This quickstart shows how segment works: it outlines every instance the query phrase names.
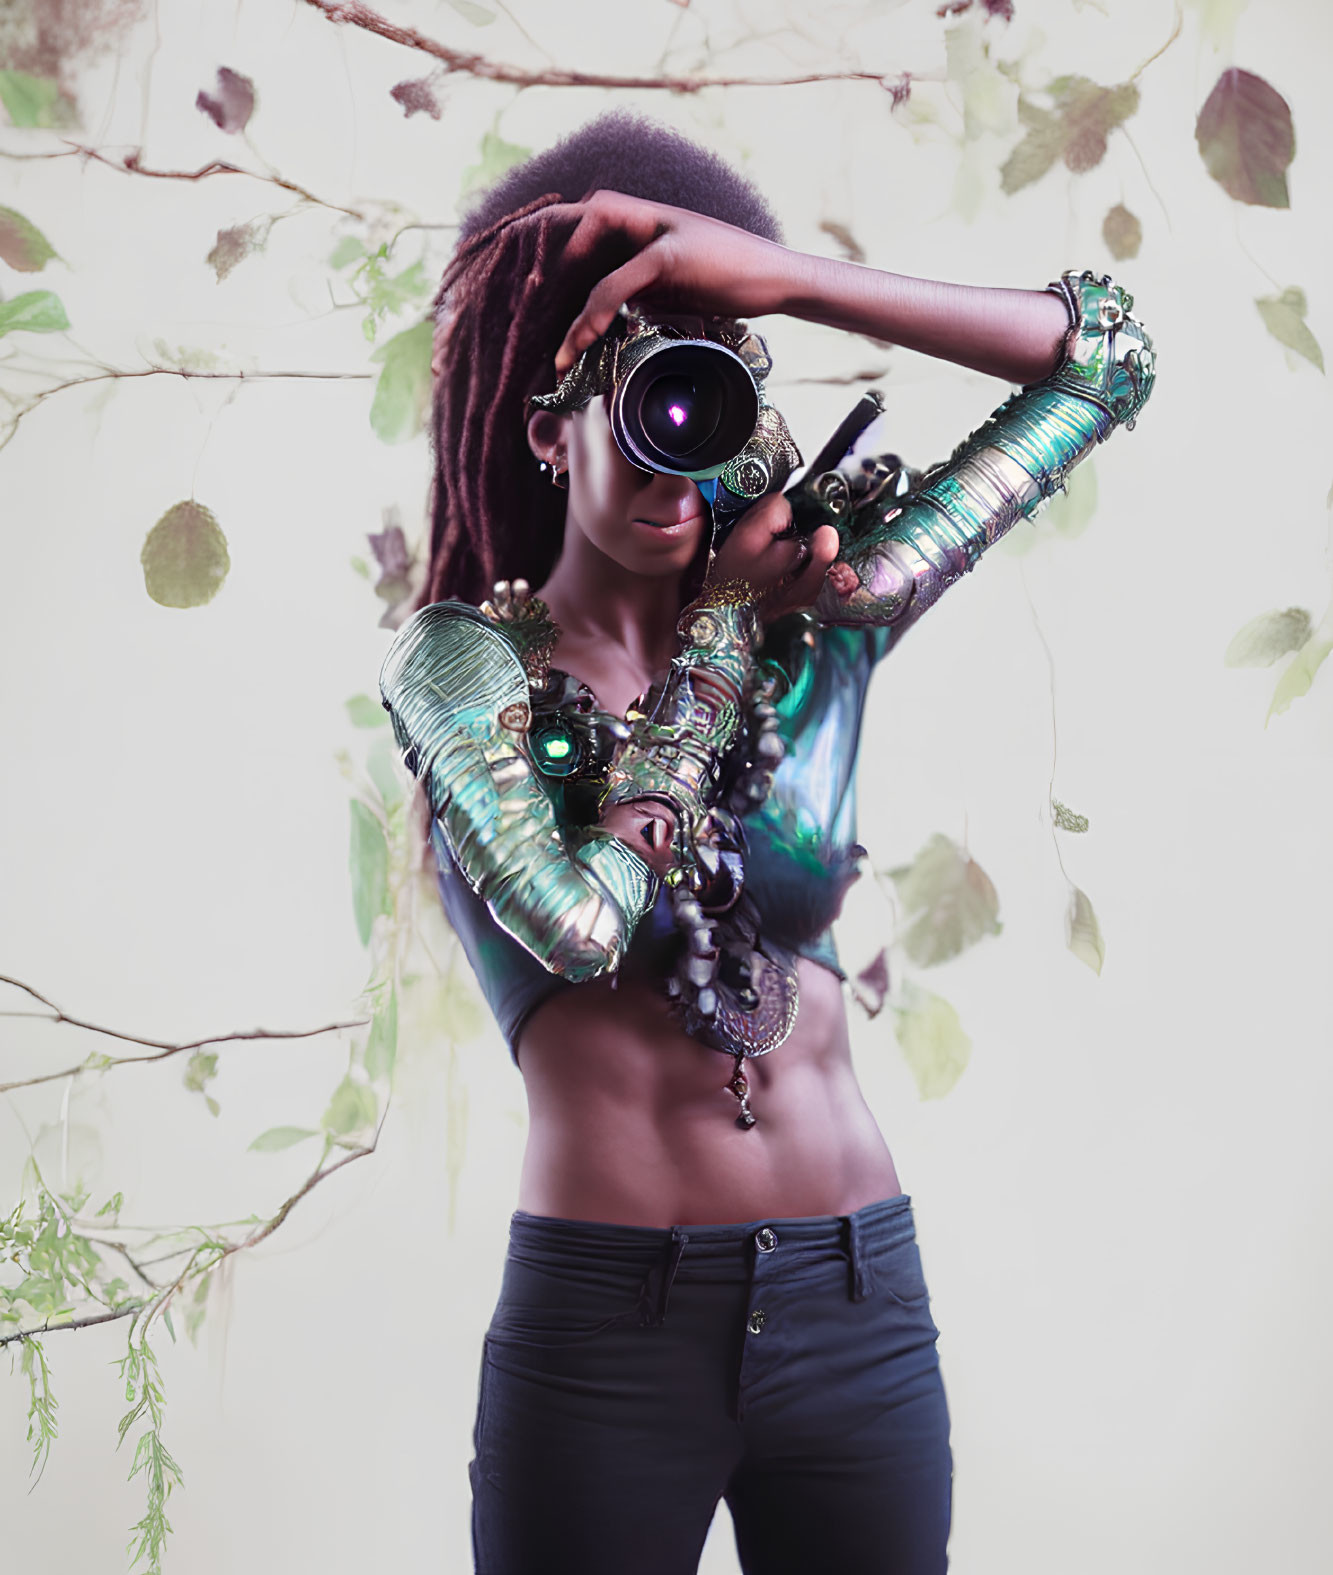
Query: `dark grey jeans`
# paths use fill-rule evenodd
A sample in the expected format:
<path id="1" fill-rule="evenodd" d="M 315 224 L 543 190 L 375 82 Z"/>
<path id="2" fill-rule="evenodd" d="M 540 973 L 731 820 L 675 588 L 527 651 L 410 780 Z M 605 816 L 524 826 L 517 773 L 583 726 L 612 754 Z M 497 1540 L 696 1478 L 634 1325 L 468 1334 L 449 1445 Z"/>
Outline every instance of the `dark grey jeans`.
<path id="1" fill-rule="evenodd" d="M 850 1214 L 657 1230 L 514 1214 L 500 1298 L 484 1344 L 472 1465 L 474 1553 L 480 1575 L 693 1575 L 719 1498 L 727 1499 L 745 1575 L 940 1575 L 945 1570 L 951 1499 L 949 1419 L 909 1200 L 901 1194 Z"/>

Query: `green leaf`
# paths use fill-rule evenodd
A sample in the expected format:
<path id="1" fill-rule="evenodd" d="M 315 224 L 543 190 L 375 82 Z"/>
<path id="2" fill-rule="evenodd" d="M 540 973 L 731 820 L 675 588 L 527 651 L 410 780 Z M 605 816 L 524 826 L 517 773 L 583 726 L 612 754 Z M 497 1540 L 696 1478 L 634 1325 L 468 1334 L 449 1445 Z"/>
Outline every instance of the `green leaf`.
<path id="1" fill-rule="evenodd" d="M 478 162 L 464 171 L 460 193 L 460 202 L 475 192 L 490 187 L 511 167 L 531 156 L 531 148 L 506 142 L 493 127 L 483 135 Z"/>
<path id="2" fill-rule="evenodd" d="M 1052 527 L 1064 537 L 1072 539 L 1081 534 L 1095 514 L 1098 498 L 1098 484 L 1094 463 L 1088 458 L 1067 474 L 1065 490 L 1052 498 L 1040 517 L 1042 523 Z"/>
<path id="3" fill-rule="evenodd" d="M 26 292 L 0 304 L 0 337 L 15 331 L 46 333 L 63 331 L 70 326 L 64 307 L 58 296 L 47 290 Z"/>
<path id="4" fill-rule="evenodd" d="M 915 986 L 908 986 L 906 1006 L 895 1009 L 895 1032 L 922 1099 L 941 1098 L 953 1088 L 968 1065 L 973 1046 L 953 1006 L 941 997 Z"/>
<path id="5" fill-rule="evenodd" d="M 1087 817 L 1074 811 L 1057 799 L 1052 798 L 1051 803 L 1055 827 L 1074 833 L 1086 833 L 1089 828 L 1089 821 Z"/>
<path id="6" fill-rule="evenodd" d="M 1295 140 L 1290 106 L 1263 77 L 1232 67 L 1222 73 L 1198 115 L 1195 132 L 1197 146 L 1209 173 L 1235 201 L 1286 209 L 1291 204 L 1285 173 L 1295 154 Z"/>
<path id="7" fill-rule="evenodd" d="M 1101 974 L 1105 953 L 1105 945 L 1094 909 L 1086 894 L 1079 887 L 1071 886 L 1071 898 L 1067 916 L 1067 938 L 1069 949 L 1097 974 Z"/>
<path id="8" fill-rule="evenodd" d="M 354 1081 L 349 1073 L 335 1090 L 322 1122 L 324 1130 L 336 1136 L 347 1136 L 373 1125 L 377 1114 L 377 1103 L 373 1092 L 367 1085 Z"/>
<path id="9" fill-rule="evenodd" d="M 1012 150 L 1001 169 L 1001 189 L 1011 195 L 1044 176 L 1063 152 L 1064 132 L 1058 117 L 1025 99 L 1019 98 L 1019 116 L 1029 128 L 1027 134 Z"/>
<path id="10" fill-rule="evenodd" d="M 215 597 L 231 568 L 226 538 L 211 511 L 191 499 L 170 507 L 148 533 L 140 554 L 147 592 L 153 600 L 164 607 L 184 609 L 205 605 Z"/>
<path id="11" fill-rule="evenodd" d="M 59 83 L 53 79 L 33 76 L 13 70 L 0 70 L 0 100 L 15 127 L 36 128 L 58 128 L 73 124 L 73 105 L 63 96 Z"/>
<path id="12" fill-rule="evenodd" d="M 176 1335 L 169 1308 L 164 1308 L 162 1315 L 163 1322 L 173 1343 L 176 1344 Z"/>
<path id="13" fill-rule="evenodd" d="M 1224 653 L 1224 664 L 1229 667 L 1255 667 L 1270 666 L 1282 656 L 1300 648 L 1309 638 L 1312 627 L 1311 614 L 1303 608 L 1294 607 L 1283 610 L 1272 610 L 1251 620 L 1236 633 Z"/>
<path id="14" fill-rule="evenodd" d="M 372 362 L 382 363 L 383 369 L 377 381 L 370 413 L 371 427 L 383 442 L 393 444 L 409 440 L 421 430 L 431 391 L 430 367 L 434 326 L 427 320 L 392 337 L 371 356 Z"/>
<path id="15" fill-rule="evenodd" d="M 350 865 L 353 890 L 353 904 L 358 933 L 363 946 L 369 944 L 374 918 L 389 910 L 388 871 L 388 850 L 382 828 L 369 808 L 357 800 L 351 800 L 351 817 Z"/>
<path id="16" fill-rule="evenodd" d="M 387 712 L 379 701 L 363 694 L 358 694 L 348 699 L 345 704 L 349 718 L 353 725 L 359 728 L 370 729 L 387 726 L 389 720 Z"/>
<path id="17" fill-rule="evenodd" d="M 399 771 L 399 756 L 396 747 L 388 737 L 378 737 L 368 752 L 366 763 L 367 771 L 387 810 L 391 811 L 402 802 L 405 792 L 405 785 Z"/>
<path id="18" fill-rule="evenodd" d="M 216 1075 L 218 1063 L 218 1053 L 196 1050 L 189 1058 L 183 1080 L 186 1088 L 191 1091 L 202 1092 L 206 1084 Z"/>
<path id="19" fill-rule="evenodd" d="M 220 1112 L 220 1105 L 217 1099 L 210 1095 L 205 1095 L 205 1101 L 206 1107 L 211 1115 L 215 1117 L 219 1116 Z"/>
<path id="20" fill-rule="evenodd" d="M 390 988 L 385 1002 L 374 1015 L 365 1053 L 365 1066 L 367 1074 L 375 1081 L 392 1077 L 396 1057 L 398 1024 L 397 988 Z"/>
<path id="21" fill-rule="evenodd" d="M 358 555 L 353 555 L 349 561 L 354 572 L 364 579 L 369 580 L 371 576 L 370 566 L 364 558 Z"/>
<path id="22" fill-rule="evenodd" d="M 113 1218 L 117 1216 L 123 1206 L 123 1194 L 118 1191 L 111 1196 L 108 1200 L 97 1212 L 95 1217 L 100 1218 L 110 1214 Z"/>
<path id="23" fill-rule="evenodd" d="M 486 26 L 496 21 L 496 13 L 470 0 L 447 0 L 455 11 L 475 26 Z"/>
<path id="24" fill-rule="evenodd" d="M 366 255 L 366 247 L 360 239 L 352 234 L 341 237 L 329 259 L 329 265 L 338 271 Z"/>
<path id="25" fill-rule="evenodd" d="M 0 259 L 19 272 L 38 272 L 57 254 L 41 231 L 20 213 L 7 207 L 0 206 Z"/>
<path id="26" fill-rule="evenodd" d="M 1140 93 L 1133 82 L 1104 86 L 1082 76 L 1072 75 L 1053 80 L 1047 89 L 1056 108 L 1049 112 L 1025 98 L 1019 98 L 1019 118 L 1029 129 L 1023 140 L 1014 148 L 1001 170 L 1001 188 L 1010 195 L 1042 177 L 1060 157 L 1072 172 L 1083 173 L 1097 166 L 1105 156 L 1109 133 L 1138 111 Z"/>
<path id="27" fill-rule="evenodd" d="M 1307 302 L 1303 290 L 1293 286 L 1285 290 L 1278 296 L 1257 298 L 1256 305 L 1270 334 L 1280 342 L 1324 371 L 1324 362 L 1321 347 L 1305 321 Z"/>
<path id="28" fill-rule="evenodd" d="M 1293 701 L 1308 693 L 1316 673 L 1333 648 L 1333 613 L 1325 616 L 1320 626 L 1301 647 L 1282 674 L 1275 689 L 1265 724 L 1274 716 L 1285 713 Z"/>
<path id="29" fill-rule="evenodd" d="M 907 955 L 920 966 L 931 966 L 951 958 L 987 935 L 1000 932 L 996 889 L 979 865 L 946 835 L 936 833 L 920 851 L 912 865 L 889 871 L 907 914 L 917 916 L 902 938 Z"/>
<path id="30" fill-rule="evenodd" d="M 1142 226 L 1140 220 L 1122 204 L 1116 204 L 1106 214 L 1102 228 L 1103 239 L 1113 259 L 1120 261 L 1138 257 L 1142 241 Z"/>
<path id="31" fill-rule="evenodd" d="M 317 1130 L 290 1126 L 278 1126 L 261 1133 L 249 1146 L 250 1151 L 269 1153 L 284 1150 L 311 1137 L 319 1135 Z"/>

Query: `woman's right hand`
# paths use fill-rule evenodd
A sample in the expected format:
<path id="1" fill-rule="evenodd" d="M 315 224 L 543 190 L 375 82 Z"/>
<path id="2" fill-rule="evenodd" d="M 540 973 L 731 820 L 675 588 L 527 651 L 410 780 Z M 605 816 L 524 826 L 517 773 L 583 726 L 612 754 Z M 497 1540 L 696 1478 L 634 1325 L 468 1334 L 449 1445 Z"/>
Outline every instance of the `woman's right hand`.
<path id="1" fill-rule="evenodd" d="M 741 515 L 713 560 L 709 580 L 743 579 L 758 592 L 757 614 L 766 622 L 814 604 L 839 549 L 839 536 L 832 526 L 821 526 L 807 539 L 790 535 L 791 506 L 779 492 L 764 496 Z"/>

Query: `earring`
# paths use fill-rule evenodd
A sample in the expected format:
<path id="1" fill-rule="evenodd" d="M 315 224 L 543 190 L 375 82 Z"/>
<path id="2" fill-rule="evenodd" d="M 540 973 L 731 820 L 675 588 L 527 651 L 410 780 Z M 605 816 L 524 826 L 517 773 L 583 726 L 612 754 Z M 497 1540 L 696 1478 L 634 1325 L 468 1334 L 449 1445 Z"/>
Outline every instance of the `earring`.
<path id="1" fill-rule="evenodd" d="M 568 485 L 567 474 L 567 468 L 559 468 L 556 464 L 545 461 L 539 461 L 539 472 L 545 476 L 549 471 L 549 478 L 553 486 L 560 490 L 566 490 Z"/>

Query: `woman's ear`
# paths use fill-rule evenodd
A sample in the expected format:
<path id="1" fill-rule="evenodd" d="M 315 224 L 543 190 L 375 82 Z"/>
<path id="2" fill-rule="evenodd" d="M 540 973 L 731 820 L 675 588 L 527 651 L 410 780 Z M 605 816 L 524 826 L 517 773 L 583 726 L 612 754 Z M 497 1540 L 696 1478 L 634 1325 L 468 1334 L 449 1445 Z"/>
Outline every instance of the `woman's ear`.
<path id="1" fill-rule="evenodd" d="M 570 417 L 567 415 L 537 408 L 530 416 L 527 425 L 527 437 L 529 448 L 538 460 L 561 470 L 566 468 Z"/>

